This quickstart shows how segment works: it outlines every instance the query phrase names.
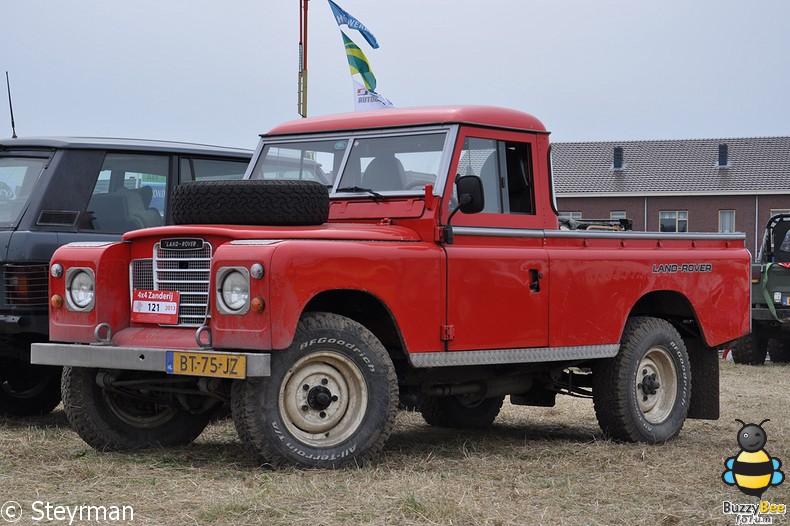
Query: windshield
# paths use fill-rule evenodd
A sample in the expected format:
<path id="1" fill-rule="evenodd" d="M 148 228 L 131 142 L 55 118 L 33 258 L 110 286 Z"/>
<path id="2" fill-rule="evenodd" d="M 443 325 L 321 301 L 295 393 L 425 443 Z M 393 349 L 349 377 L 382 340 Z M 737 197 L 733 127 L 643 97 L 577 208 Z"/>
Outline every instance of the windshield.
<path id="1" fill-rule="evenodd" d="M 15 226 L 23 211 L 34 186 L 48 159 L 24 157 L 0 157 L 0 228 Z"/>
<path id="2" fill-rule="evenodd" d="M 251 174 L 251 179 L 302 179 L 318 181 L 332 188 L 335 193 L 422 192 L 426 184 L 436 185 L 442 163 L 447 131 L 404 135 L 344 137 L 330 140 L 301 141 L 266 144 Z"/>
<path id="3" fill-rule="evenodd" d="M 266 145 L 251 174 L 250 179 L 309 180 L 316 181 L 331 187 L 334 181 L 335 167 L 339 165 L 346 147 L 347 140 L 332 141 L 309 141 Z"/>

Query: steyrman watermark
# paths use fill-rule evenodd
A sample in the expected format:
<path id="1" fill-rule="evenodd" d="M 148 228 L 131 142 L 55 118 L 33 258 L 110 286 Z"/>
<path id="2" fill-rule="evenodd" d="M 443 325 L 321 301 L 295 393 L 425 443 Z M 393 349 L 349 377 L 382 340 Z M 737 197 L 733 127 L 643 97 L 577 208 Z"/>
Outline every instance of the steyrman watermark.
<path id="1" fill-rule="evenodd" d="M 18 502 L 14 501 L 7 501 L 0 508 L 0 518 L 5 521 L 9 523 L 16 523 L 21 519 L 22 515 L 22 507 Z"/>
<path id="2" fill-rule="evenodd" d="M 79 505 L 64 505 L 54 504 L 47 501 L 38 500 L 31 503 L 28 510 L 15 501 L 8 501 L 0 507 L 0 518 L 8 523 L 15 523 L 20 521 L 24 516 L 28 521 L 54 523 L 60 522 L 72 526 L 77 526 L 81 524 L 102 524 L 134 522 L 134 508 L 128 505 L 122 506 L 112 505 L 108 506 L 83 504 Z"/>

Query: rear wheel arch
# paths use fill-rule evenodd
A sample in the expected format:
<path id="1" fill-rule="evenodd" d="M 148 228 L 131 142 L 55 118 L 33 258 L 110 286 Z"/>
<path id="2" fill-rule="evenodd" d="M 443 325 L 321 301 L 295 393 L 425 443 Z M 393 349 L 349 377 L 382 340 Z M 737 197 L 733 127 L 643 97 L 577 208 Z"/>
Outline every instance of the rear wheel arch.
<path id="1" fill-rule="evenodd" d="M 634 305 L 628 315 L 628 319 L 640 316 L 649 316 L 664 319 L 676 327 L 685 339 L 690 337 L 700 339 L 704 342 L 705 337 L 695 309 L 687 297 L 676 291 L 664 290 L 650 292 L 641 297 Z"/>

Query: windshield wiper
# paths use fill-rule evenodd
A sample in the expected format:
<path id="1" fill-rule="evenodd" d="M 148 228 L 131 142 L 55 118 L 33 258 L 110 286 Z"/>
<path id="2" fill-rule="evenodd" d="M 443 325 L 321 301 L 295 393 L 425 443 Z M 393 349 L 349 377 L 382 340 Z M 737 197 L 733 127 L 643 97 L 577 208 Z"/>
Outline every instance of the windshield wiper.
<path id="1" fill-rule="evenodd" d="M 373 190 L 368 188 L 364 188 L 357 186 L 348 187 L 338 188 L 335 192 L 342 192 L 359 193 L 364 192 L 369 194 L 374 197 L 374 201 L 381 200 L 385 200 L 385 197 L 381 194 Z"/>

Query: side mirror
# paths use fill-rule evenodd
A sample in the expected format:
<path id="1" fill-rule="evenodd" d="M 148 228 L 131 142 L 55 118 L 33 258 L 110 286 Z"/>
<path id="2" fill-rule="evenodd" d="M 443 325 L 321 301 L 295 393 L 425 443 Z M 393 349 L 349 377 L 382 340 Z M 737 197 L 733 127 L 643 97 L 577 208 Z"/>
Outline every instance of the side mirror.
<path id="1" fill-rule="evenodd" d="M 465 214 L 476 214 L 483 210 L 485 205 L 482 181 L 479 177 L 472 175 L 458 177 L 455 183 L 456 188 L 459 199 L 458 210 Z"/>
<path id="2" fill-rule="evenodd" d="M 479 177 L 472 175 L 458 177 L 455 182 L 456 191 L 458 196 L 458 203 L 449 215 L 447 224 L 444 228 L 444 241 L 448 244 L 453 244 L 453 232 L 451 222 L 455 214 L 459 211 L 465 214 L 475 214 L 481 212 L 484 208 L 484 194 L 482 181 Z"/>

